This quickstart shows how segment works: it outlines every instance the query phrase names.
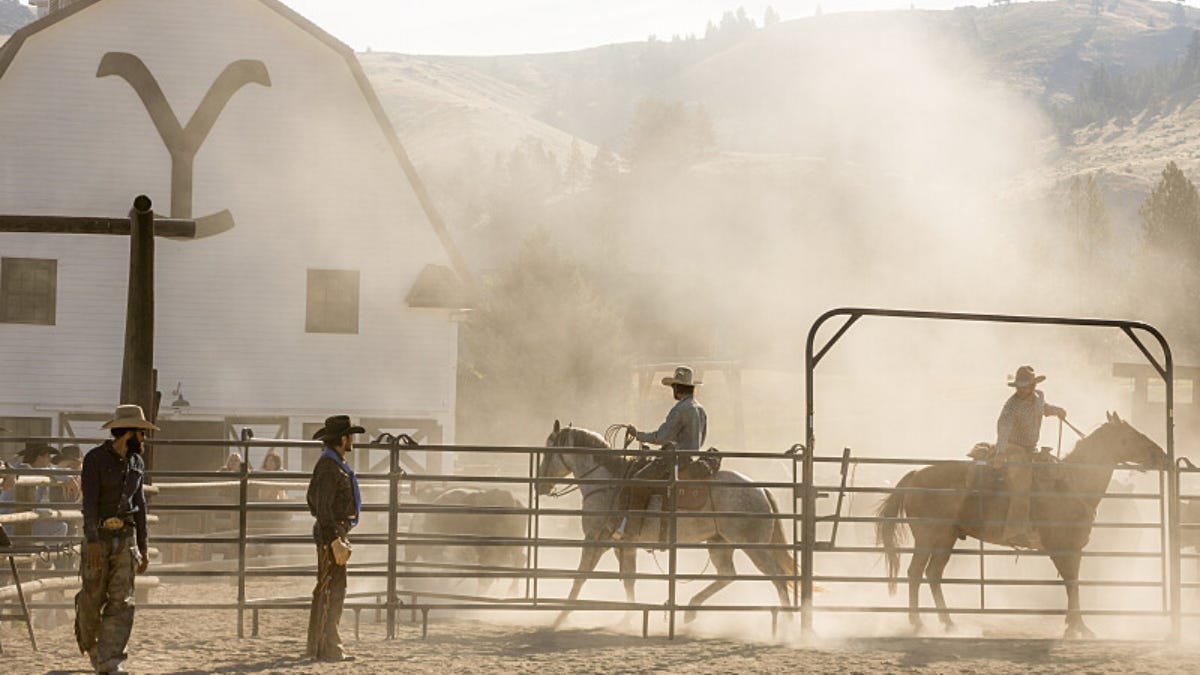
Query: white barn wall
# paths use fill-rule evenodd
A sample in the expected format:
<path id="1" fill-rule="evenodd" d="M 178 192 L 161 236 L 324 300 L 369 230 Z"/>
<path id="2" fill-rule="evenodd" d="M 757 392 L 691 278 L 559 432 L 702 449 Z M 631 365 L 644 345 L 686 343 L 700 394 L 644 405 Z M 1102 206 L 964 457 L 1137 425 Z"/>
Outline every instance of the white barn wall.
<path id="1" fill-rule="evenodd" d="M 121 78 L 94 76 L 104 53 L 123 50 L 139 56 L 156 78 L 180 122 L 185 125 L 216 76 L 233 60 L 256 59 L 266 63 L 272 86 L 244 85 L 231 99 L 196 156 L 193 212 L 197 217 L 229 208 L 238 224 L 231 232 L 189 243 L 158 239 L 156 364 L 164 392 L 180 380 L 194 407 L 237 413 L 280 411 L 317 416 L 346 409 L 361 414 L 434 417 L 452 432 L 457 331 L 446 310 L 408 309 L 404 298 L 425 264 L 450 265 L 447 253 L 431 227 L 343 55 L 258 0 L 103 0 L 28 37 L 0 82 L 0 213 L 124 215 L 139 192 L 150 195 L 159 214 L 170 213 L 170 156 L 134 90 Z M 0 255 L 58 259 L 57 326 L 0 325 L 0 407 L 9 412 L 27 405 L 112 407 L 118 385 L 123 335 L 128 240 L 117 237 L 2 235 Z M 307 269 L 358 269 L 361 281 L 358 335 L 305 333 Z"/>

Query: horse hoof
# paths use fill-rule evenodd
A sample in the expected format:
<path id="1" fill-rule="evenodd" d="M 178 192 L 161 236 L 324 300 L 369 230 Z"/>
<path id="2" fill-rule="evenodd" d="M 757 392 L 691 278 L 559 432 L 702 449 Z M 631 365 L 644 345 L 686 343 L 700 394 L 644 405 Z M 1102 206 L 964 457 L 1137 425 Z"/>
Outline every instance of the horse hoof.
<path id="1" fill-rule="evenodd" d="M 944 621 L 943 624 L 943 629 L 946 634 L 954 635 L 959 632 L 958 626 L 951 621 Z"/>
<path id="2" fill-rule="evenodd" d="M 694 610 L 689 610 L 685 612 L 683 620 L 684 623 L 690 623 L 694 621 L 697 617 L 697 612 Z"/>
<path id="3" fill-rule="evenodd" d="M 1078 638 L 1087 639 L 1095 638 L 1096 634 L 1092 630 L 1082 623 L 1068 626 L 1065 632 L 1065 638 L 1070 639 L 1074 639 Z"/>

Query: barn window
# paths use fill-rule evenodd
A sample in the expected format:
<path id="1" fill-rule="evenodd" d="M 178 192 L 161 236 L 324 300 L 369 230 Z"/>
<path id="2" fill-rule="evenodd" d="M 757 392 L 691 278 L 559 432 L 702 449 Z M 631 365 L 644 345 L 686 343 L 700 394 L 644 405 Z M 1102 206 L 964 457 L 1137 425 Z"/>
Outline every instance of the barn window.
<path id="1" fill-rule="evenodd" d="M 9 323 L 52 325 L 56 324 L 56 305 L 57 261 L 48 259 L 12 258 L 0 258 L 0 322 Z"/>
<path id="2" fill-rule="evenodd" d="M 323 270 L 309 269 L 307 280 L 307 296 L 306 333 L 331 333 L 358 334 L 359 302 L 359 272 L 347 270 Z"/>

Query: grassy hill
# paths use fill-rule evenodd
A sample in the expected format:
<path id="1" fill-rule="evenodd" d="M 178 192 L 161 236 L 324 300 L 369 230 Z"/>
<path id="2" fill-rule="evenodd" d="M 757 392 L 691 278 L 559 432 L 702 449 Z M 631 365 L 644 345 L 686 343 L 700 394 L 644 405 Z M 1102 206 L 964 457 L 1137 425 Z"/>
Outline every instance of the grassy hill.
<path id="1" fill-rule="evenodd" d="M 965 114 L 988 115 L 969 101 L 980 92 L 1019 100 L 1042 136 L 1052 136 L 1054 109 L 1068 104 L 1102 65 L 1115 73 L 1132 73 L 1174 62 L 1185 54 L 1200 12 L 1174 3 L 1143 0 L 1061 0 L 949 11 L 912 11 L 833 14 L 785 22 L 723 40 L 711 39 L 616 44 L 570 53 L 484 57 L 420 57 L 391 54 L 363 54 L 364 65 L 418 155 L 451 153 L 444 138 L 468 139 L 485 157 L 512 147 L 523 136 L 539 137 L 563 158 L 571 137 L 625 151 L 637 103 L 646 97 L 697 102 L 711 115 L 718 148 L 729 153 L 828 155 L 830 133 L 847 135 L 842 124 L 849 113 L 859 130 L 890 124 L 889 116 L 897 112 L 913 119 L 880 133 L 902 133 L 925 113 L 912 99 L 922 94 L 935 98 L 928 105 L 952 105 Z M 1111 187 L 1123 201 L 1129 184 L 1142 189 L 1167 159 L 1177 159 L 1189 172 L 1196 169 L 1187 104 L 1115 128 L 1107 122 L 1068 133 L 1056 142 L 1039 146 L 1048 159 L 1033 182 L 1059 180 L 1076 172 L 1101 171 L 1114 176 Z"/>

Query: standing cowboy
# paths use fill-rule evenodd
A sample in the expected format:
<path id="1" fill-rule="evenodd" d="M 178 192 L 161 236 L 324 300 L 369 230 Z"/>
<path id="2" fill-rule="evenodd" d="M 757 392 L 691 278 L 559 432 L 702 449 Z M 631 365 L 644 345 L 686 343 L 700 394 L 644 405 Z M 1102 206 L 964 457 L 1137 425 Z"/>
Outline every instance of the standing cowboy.
<path id="1" fill-rule="evenodd" d="M 365 432 L 364 427 L 352 425 L 348 415 L 336 415 L 326 419 L 324 427 L 316 432 L 312 438 L 324 441 L 324 448 L 314 470 L 307 494 L 307 501 L 310 512 L 316 519 L 312 533 L 317 547 L 317 583 L 313 592 L 306 656 L 323 661 L 347 661 L 355 658 L 344 653 L 338 629 L 347 587 L 348 532 L 357 524 L 361 508 L 361 499 L 357 477 L 345 461 L 346 457 L 353 449 L 354 434 Z"/>
<path id="2" fill-rule="evenodd" d="M 1029 521 L 1032 483 L 1032 459 L 1037 450 L 1043 418 L 1054 416 L 1064 420 L 1067 412 L 1062 408 L 1046 403 L 1043 393 L 1035 388 L 1046 377 L 1036 375 L 1032 366 L 1019 366 L 1013 381 L 1007 384 L 1017 390 L 1006 402 L 997 421 L 996 451 L 1004 462 L 1004 476 L 1009 499 L 1008 511 L 1001 540 L 1008 545 L 1026 548 L 1040 548 L 1040 539 Z"/>
<path id="3" fill-rule="evenodd" d="M 83 459 L 81 482 L 84 543 L 84 561 L 81 567 L 82 587 L 75 597 L 75 632 L 81 652 L 87 654 L 98 673 L 125 673 L 122 664 L 127 658 L 126 649 L 134 618 L 134 573 L 143 574 L 148 568 L 147 511 L 143 488 L 145 467 L 141 454 L 146 432 L 159 430 L 145 416 L 140 405 L 126 404 L 117 407 L 113 418 L 101 427 L 111 430 L 112 438 L 89 451 Z"/>
<path id="4" fill-rule="evenodd" d="M 665 450 L 695 451 L 700 449 L 706 437 L 707 429 L 707 413 L 694 396 L 695 390 L 702 382 L 694 379 L 693 369 L 687 366 L 678 366 L 673 375 L 662 379 L 662 385 L 671 386 L 676 403 L 670 410 L 663 424 L 654 432 L 639 432 L 630 424 L 629 431 L 638 441 L 661 446 Z M 651 496 L 645 488 L 633 488 L 630 510 L 662 511 L 663 495 L 656 490 Z M 674 465 L 674 456 L 657 458 L 634 476 L 640 479 L 664 479 L 670 476 Z M 620 539 L 624 537 L 628 518 L 625 518 L 614 534 L 614 538 Z M 645 524 L 653 528 L 657 519 L 651 519 Z"/>

